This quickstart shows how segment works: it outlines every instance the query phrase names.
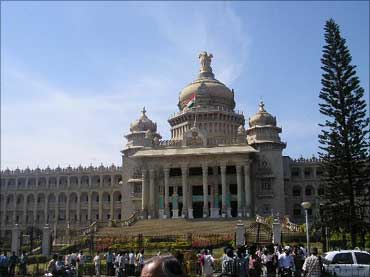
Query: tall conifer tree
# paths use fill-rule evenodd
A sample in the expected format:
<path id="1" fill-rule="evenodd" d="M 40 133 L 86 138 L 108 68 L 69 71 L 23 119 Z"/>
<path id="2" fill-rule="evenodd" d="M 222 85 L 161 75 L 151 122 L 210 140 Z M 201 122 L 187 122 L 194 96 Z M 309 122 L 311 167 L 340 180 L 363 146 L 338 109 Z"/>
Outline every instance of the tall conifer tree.
<path id="1" fill-rule="evenodd" d="M 363 234 L 368 231 L 369 195 L 369 119 L 366 115 L 366 103 L 364 99 L 364 91 L 356 74 L 355 66 L 351 64 L 352 58 L 345 39 L 341 37 L 339 25 L 332 18 L 325 23 L 325 44 L 323 48 L 322 63 L 322 88 L 320 92 L 320 113 L 326 117 L 321 125 L 322 129 L 319 139 L 321 152 L 319 154 L 323 162 L 324 175 L 322 180 L 325 185 L 325 215 L 330 228 L 343 233 L 350 233 L 352 248 L 356 243 L 357 234 Z"/>

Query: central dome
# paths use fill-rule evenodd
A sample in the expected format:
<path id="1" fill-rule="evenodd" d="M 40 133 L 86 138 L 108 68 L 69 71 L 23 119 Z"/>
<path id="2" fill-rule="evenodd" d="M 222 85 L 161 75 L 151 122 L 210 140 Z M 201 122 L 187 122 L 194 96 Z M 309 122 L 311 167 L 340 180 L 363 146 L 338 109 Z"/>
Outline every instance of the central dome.
<path id="1" fill-rule="evenodd" d="M 207 107 L 214 108 L 218 108 L 228 110 L 233 110 L 235 107 L 234 94 L 233 90 L 231 90 L 222 83 L 214 78 L 214 74 L 210 65 L 212 56 L 212 54 L 207 54 L 207 52 L 202 52 L 199 56 L 200 61 L 201 65 L 199 77 L 193 82 L 184 88 L 181 92 L 179 97 L 179 101 L 178 105 L 180 110 L 183 110 L 192 107 L 206 108 Z"/>

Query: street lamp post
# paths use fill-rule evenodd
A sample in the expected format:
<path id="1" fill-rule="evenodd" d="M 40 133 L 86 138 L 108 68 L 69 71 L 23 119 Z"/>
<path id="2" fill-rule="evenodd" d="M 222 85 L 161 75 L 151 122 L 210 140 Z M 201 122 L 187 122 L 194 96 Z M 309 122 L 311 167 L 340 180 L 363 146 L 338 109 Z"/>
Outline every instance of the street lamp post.
<path id="1" fill-rule="evenodd" d="M 307 246 L 307 250 L 308 254 L 310 254 L 310 250 L 309 237 L 309 232 L 308 215 L 308 210 L 311 206 L 311 203 L 309 202 L 302 202 L 301 205 L 305 211 L 306 227 Z"/>

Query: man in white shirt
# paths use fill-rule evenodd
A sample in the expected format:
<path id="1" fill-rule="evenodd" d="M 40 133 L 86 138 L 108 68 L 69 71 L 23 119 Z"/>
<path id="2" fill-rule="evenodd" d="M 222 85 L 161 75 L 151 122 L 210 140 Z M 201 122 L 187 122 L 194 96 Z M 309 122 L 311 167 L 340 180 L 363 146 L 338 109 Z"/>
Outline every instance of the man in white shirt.
<path id="1" fill-rule="evenodd" d="M 214 266 L 214 259 L 212 255 L 207 251 L 209 250 L 205 250 L 203 260 L 204 258 L 202 269 L 203 276 L 208 277 L 209 277 L 213 276 Z"/>
<path id="2" fill-rule="evenodd" d="M 95 272 L 96 276 L 99 277 L 100 277 L 100 257 L 98 252 L 96 255 L 96 257 L 95 255 L 93 262 L 94 260 Z"/>

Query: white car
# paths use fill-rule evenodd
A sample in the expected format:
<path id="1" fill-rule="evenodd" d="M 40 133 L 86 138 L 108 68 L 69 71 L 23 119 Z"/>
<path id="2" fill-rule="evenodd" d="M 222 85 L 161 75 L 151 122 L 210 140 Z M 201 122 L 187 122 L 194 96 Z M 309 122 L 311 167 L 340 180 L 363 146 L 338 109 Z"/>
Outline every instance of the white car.
<path id="1" fill-rule="evenodd" d="M 370 255 L 367 251 L 353 250 L 343 250 L 339 251 L 332 251 L 328 252 L 323 255 L 323 264 L 325 269 L 334 276 L 342 277 L 370 277 Z"/>

